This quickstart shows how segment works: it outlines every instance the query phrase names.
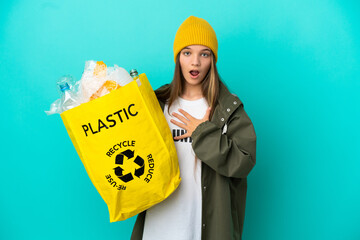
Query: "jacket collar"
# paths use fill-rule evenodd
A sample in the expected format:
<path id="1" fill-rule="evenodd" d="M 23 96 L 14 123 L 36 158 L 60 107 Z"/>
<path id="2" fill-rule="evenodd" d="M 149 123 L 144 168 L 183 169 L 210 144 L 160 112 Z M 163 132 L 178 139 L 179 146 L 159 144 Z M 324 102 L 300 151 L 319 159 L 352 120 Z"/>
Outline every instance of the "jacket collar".
<path id="1" fill-rule="evenodd" d="M 218 100 L 219 104 L 215 109 L 215 111 L 213 117 L 211 121 L 217 124 L 222 127 L 227 121 L 228 119 L 232 114 L 238 107 L 244 105 L 241 101 L 235 94 L 231 94 L 227 87 L 226 86 L 221 80 L 219 83 L 219 96 Z"/>

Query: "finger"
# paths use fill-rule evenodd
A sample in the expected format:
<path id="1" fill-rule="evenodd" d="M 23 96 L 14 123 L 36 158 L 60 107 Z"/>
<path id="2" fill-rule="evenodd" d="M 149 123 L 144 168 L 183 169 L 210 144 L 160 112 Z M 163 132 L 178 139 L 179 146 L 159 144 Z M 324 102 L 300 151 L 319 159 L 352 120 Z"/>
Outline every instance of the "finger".
<path id="1" fill-rule="evenodd" d="M 211 112 L 211 108 L 209 107 L 206 112 L 203 119 L 208 120 L 209 120 L 210 112 Z"/>
<path id="2" fill-rule="evenodd" d="M 172 119 L 169 121 L 176 125 L 184 129 L 187 129 L 187 126 L 182 123 L 179 122 Z"/>
<path id="3" fill-rule="evenodd" d="M 189 120 L 179 114 L 178 114 L 174 112 L 175 113 L 172 113 L 173 116 L 178 118 L 179 119 L 184 123 L 187 123 Z"/>
<path id="4" fill-rule="evenodd" d="M 195 119 L 195 118 L 185 111 L 181 109 L 178 109 L 180 113 L 181 113 L 187 118 L 190 120 Z"/>
<path id="5" fill-rule="evenodd" d="M 178 140 L 183 139 L 191 136 L 190 135 L 189 133 L 186 133 L 184 134 L 183 135 L 174 137 L 175 140 Z"/>

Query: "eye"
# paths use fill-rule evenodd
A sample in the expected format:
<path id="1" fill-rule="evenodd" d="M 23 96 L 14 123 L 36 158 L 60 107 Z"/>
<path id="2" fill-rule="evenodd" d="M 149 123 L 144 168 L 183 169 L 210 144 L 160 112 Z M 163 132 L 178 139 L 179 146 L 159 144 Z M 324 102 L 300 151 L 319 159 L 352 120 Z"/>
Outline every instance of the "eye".
<path id="1" fill-rule="evenodd" d="M 190 55 L 190 52 L 189 51 L 185 51 L 182 53 L 186 56 Z"/>
<path id="2" fill-rule="evenodd" d="M 211 56 L 207 53 L 202 53 L 201 56 L 206 57 L 208 57 Z"/>

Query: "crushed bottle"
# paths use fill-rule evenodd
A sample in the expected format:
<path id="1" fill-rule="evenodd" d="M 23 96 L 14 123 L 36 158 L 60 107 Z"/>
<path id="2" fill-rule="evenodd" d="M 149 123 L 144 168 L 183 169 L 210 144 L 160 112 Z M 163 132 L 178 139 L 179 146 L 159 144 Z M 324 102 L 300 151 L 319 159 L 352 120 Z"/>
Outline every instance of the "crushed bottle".
<path id="1" fill-rule="evenodd" d="M 57 81 L 57 85 L 60 96 L 60 99 L 58 99 L 53 103 L 51 104 L 50 109 L 49 111 L 44 111 L 49 115 L 59 113 L 59 114 L 65 111 L 75 107 L 81 104 L 81 102 L 78 96 L 77 95 L 79 91 L 78 88 L 78 84 L 72 76 L 68 75 L 62 77 Z"/>

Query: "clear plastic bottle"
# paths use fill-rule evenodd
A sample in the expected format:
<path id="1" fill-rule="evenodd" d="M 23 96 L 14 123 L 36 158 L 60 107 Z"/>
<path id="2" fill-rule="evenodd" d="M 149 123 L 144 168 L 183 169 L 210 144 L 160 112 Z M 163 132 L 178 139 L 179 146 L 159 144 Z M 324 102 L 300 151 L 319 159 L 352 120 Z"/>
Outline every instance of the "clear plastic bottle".
<path id="1" fill-rule="evenodd" d="M 64 76 L 57 81 L 57 84 L 60 91 L 60 112 L 62 112 L 68 110 L 77 106 L 80 105 L 76 92 L 74 92 L 74 81 L 72 77 L 70 76 Z"/>
<path id="2" fill-rule="evenodd" d="M 77 106 L 76 101 L 71 91 L 70 92 L 70 88 L 66 82 L 65 84 L 60 86 L 61 94 L 61 110 L 62 112 L 68 110 Z"/>
<path id="3" fill-rule="evenodd" d="M 121 86 L 124 86 L 129 83 L 133 81 L 133 79 L 130 75 L 125 69 L 120 67 L 115 64 L 113 70 L 113 72 L 109 74 L 109 77 L 115 81 Z"/>
<path id="4" fill-rule="evenodd" d="M 61 97 L 51 104 L 50 109 L 49 111 L 45 111 L 46 115 L 51 115 L 56 113 L 60 114 L 65 111 L 75 107 L 81 104 L 80 97 L 80 95 L 79 82 L 75 82 L 75 81 L 72 76 L 68 75 L 62 77 L 56 82 L 60 96 Z"/>

